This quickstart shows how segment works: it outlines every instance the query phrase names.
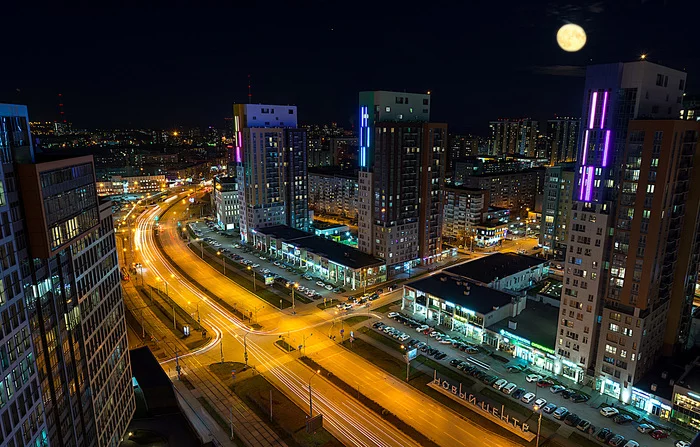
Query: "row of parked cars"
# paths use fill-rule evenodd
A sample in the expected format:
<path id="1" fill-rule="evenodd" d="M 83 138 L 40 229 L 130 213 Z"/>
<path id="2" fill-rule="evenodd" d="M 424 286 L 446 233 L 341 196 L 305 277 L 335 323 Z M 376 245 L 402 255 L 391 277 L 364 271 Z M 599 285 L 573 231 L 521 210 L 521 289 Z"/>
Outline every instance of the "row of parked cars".
<path id="1" fill-rule="evenodd" d="M 419 350 L 426 355 L 431 356 L 439 360 L 443 359 L 448 356 L 443 352 L 430 346 L 426 343 L 415 339 L 410 339 L 411 336 L 400 330 L 391 326 L 389 326 L 382 322 L 377 322 L 373 324 L 373 328 L 401 342 L 404 342 L 408 348 L 414 348 Z"/>
<path id="2" fill-rule="evenodd" d="M 480 352 L 476 346 L 465 342 L 460 339 L 454 339 L 426 324 L 417 321 L 411 318 L 396 312 L 389 312 L 387 316 L 399 322 L 416 330 L 416 332 L 426 335 L 435 340 L 438 344 L 451 345 L 463 352 L 466 352 L 470 354 L 476 354 Z"/>

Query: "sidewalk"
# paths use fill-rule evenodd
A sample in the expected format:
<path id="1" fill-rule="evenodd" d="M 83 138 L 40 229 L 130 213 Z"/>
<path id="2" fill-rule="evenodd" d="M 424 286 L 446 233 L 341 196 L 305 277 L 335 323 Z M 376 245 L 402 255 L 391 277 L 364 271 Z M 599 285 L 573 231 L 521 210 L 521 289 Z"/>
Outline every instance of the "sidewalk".
<path id="1" fill-rule="evenodd" d="M 232 414 L 235 434 L 247 447 L 287 446 L 282 439 L 221 382 L 217 376 L 208 371 L 207 366 L 200 363 L 195 355 L 179 359 L 182 374 L 190 385 L 188 393 L 178 393 L 180 397 L 186 401 L 189 407 L 203 413 L 198 415 L 200 422 L 210 416 L 202 407 L 198 397 L 206 397 L 222 419 L 228 421 Z M 174 358 L 176 349 L 179 353 L 187 352 L 188 348 L 182 340 L 174 335 L 159 319 L 150 313 L 150 308 L 146 308 L 150 318 L 143 318 L 148 333 L 157 334 L 157 347 L 153 354 L 160 358 Z M 146 304 L 131 282 L 122 282 L 126 301 L 136 306 L 145 306 Z M 219 445 L 235 445 L 230 438 L 230 433 L 224 433 L 222 428 L 217 424 L 211 426 L 211 420 L 206 427 L 216 439 Z M 176 380 L 177 373 L 172 362 L 162 363 L 163 368 L 172 379 Z M 183 390 L 184 381 L 177 384 L 176 390 Z M 161 351 L 159 356 L 156 351 Z"/>

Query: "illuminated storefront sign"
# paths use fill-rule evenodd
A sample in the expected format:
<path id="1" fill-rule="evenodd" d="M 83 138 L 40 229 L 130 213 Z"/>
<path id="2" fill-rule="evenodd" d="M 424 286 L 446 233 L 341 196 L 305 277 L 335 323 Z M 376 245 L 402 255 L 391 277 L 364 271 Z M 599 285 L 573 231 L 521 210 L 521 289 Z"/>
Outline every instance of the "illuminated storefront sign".
<path id="1" fill-rule="evenodd" d="M 513 334 L 501 329 L 500 332 L 501 335 L 507 337 L 511 339 L 514 339 L 523 344 L 527 346 L 531 346 L 531 342 L 528 340 L 522 337 Z"/>

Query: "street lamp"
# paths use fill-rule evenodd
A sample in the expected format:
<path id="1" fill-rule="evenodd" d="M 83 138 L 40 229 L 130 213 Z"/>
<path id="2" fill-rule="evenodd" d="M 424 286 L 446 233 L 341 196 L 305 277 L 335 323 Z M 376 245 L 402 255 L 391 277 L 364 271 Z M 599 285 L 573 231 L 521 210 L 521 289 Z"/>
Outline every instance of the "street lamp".
<path id="1" fill-rule="evenodd" d="M 288 283 L 287 287 L 290 287 L 292 291 L 291 293 L 292 297 L 292 314 L 296 314 L 295 307 L 295 288 L 296 290 L 299 286 L 299 284 L 298 283 L 294 283 L 290 286 Z"/>
<path id="2" fill-rule="evenodd" d="M 542 416 L 542 410 L 541 406 L 537 405 L 534 405 L 533 410 L 534 408 L 534 411 L 539 413 L 538 424 L 537 434 L 536 443 L 536 447 L 539 447 L 540 433 L 541 424 Z"/>
<path id="3" fill-rule="evenodd" d="M 221 256 L 222 255 L 221 251 L 217 251 L 217 256 L 220 256 L 222 257 L 223 263 L 223 273 L 225 277 L 226 275 L 226 260 L 225 262 L 226 257 L 225 256 Z"/>
<path id="4" fill-rule="evenodd" d="M 311 381 L 315 375 L 319 374 L 321 370 L 316 370 L 312 376 L 310 377 L 308 385 L 309 393 L 310 409 L 310 413 L 309 417 L 312 417 L 313 415 L 312 395 Z"/>
<path id="5" fill-rule="evenodd" d="M 405 352 L 404 357 L 406 361 L 406 382 L 409 382 L 410 368 L 410 360 L 408 352 L 408 349 L 403 345 L 401 345 L 401 349 L 406 351 Z"/>
<path id="6" fill-rule="evenodd" d="M 254 291 L 257 291 L 256 287 L 255 274 L 255 273 L 251 266 L 248 266 L 247 269 L 251 271 L 253 279 Z"/>

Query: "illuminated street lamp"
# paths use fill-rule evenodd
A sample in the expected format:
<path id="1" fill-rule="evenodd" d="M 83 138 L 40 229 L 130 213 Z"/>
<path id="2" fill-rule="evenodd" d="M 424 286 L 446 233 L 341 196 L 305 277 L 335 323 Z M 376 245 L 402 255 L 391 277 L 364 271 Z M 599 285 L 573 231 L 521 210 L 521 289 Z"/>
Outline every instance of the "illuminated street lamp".
<path id="1" fill-rule="evenodd" d="M 292 314 L 296 314 L 295 307 L 295 288 L 296 290 L 299 286 L 299 284 L 298 283 L 294 283 L 290 286 L 288 283 L 287 287 L 291 287 L 292 293 L 291 292 L 292 298 Z"/>
<path id="2" fill-rule="evenodd" d="M 221 257 L 223 260 L 223 271 L 224 277 L 226 274 L 226 257 L 222 255 L 221 251 L 218 251 L 216 252 L 217 256 L 221 256 Z"/>
<path id="3" fill-rule="evenodd" d="M 319 374 L 321 370 L 316 370 L 313 375 L 310 377 L 308 385 L 309 393 L 310 409 L 310 413 L 309 417 L 312 417 L 313 415 L 312 395 L 311 381 L 315 375 Z"/>
<path id="4" fill-rule="evenodd" d="M 538 424 L 537 434 L 536 443 L 536 447 L 539 447 L 540 433 L 541 424 L 542 416 L 542 410 L 541 406 L 537 405 L 534 405 L 533 409 L 534 411 L 539 413 Z"/>

